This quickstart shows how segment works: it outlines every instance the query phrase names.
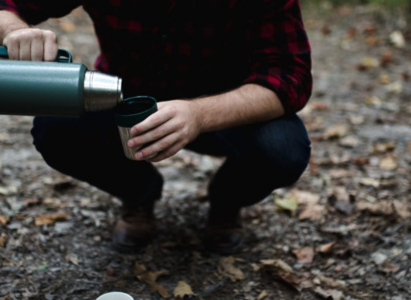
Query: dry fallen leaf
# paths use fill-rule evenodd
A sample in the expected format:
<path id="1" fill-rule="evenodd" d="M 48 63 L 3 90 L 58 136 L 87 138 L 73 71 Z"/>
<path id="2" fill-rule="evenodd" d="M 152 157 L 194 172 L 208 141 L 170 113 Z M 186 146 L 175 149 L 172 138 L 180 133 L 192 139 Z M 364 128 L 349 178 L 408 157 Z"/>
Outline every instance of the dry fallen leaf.
<path id="1" fill-rule="evenodd" d="M 389 36 L 389 37 L 391 41 L 394 45 L 395 47 L 400 48 L 404 48 L 405 46 L 405 39 L 402 33 L 403 32 L 397 31 L 393 31 Z"/>
<path id="2" fill-rule="evenodd" d="M 380 186 L 380 181 L 376 179 L 370 178 L 362 178 L 358 180 L 358 184 L 359 183 L 362 185 L 367 186 L 371 186 L 377 188 Z"/>
<path id="3" fill-rule="evenodd" d="M 66 261 L 73 263 L 73 264 L 78 266 L 80 261 L 77 255 L 73 254 L 70 254 L 66 256 Z"/>
<path id="4" fill-rule="evenodd" d="M 267 297 L 268 296 L 269 296 L 268 292 L 265 290 L 263 290 L 258 296 L 256 299 L 257 300 L 261 300 Z"/>
<path id="5" fill-rule="evenodd" d="M 340 300 L 344 299 L 344 295 L 341 291 L 335 290 L 325 290 L 320 287 L 318 287 L 313 291 L 317 294 L 322 297 L 326 299 L 335 300 Z"/>
<path id="6" fill-rule="evenodd" d="M 58 213 L 54 214 L 48 214 L 40 215 L 35 217 L 35 225 L 37 226 L 48 225 L 52 225 L 56 223 L 58 221 L 63 221 L 68 219 L 68 217 L 66 213 Z"/>
<path id="7" fill-rule="evenodd" d="M 317 252 L 324 253 L 324 254 L 329 253 L 331 252 L 336 242 L 334 242 L 336 241 L 325 244 L 319 245 L 316 249 Z"/>
<path id="8" fill-rule="evenodd" d="M 291 251 L 296 255 L 298 263 L 312 263 L 314 256 L 314 251 L 313 247 L 304 247 Z"/>
<path id="9" fill-rule="evenodd" d="M 340 138 L 344 137 L 349 133 L 349 129 L 347 125 L 343 124 L 339 124 L 330 128 L 324 133 L 323 138 L 326 139 Z"/>
<path id="10" fill-rule="evenodd" d="M 187 284 L 187 283 L 183 281 L 179 281 L 175 289 L 174 290 L 174 297 L 179 300 L 182 300 L 186 296 L 190 297 L 195 295 L 192 290 L 191 286 Z"/>
<path id="11" fill-rule="evenodd" d="M 358 138 L 354 136 L 346 136 L 340 140 L 339 145 L 344 146 L 342 147 L 353 148 L 357 147 L 361 144 L 361 140 Z"/>
<path id="12" fill-rule="evenodd" d="M 170 273 L 166 270 L 159 270 L 161 271 L 153 272 L 149 272 L 147 271 L 139 275 L 137 275 L 137 279 L 148 284 L 150 286 L 150 290 L 153 292 L 158 292 L 162 297 L 166 299 L 170 297 L 170 294 L 168 290 L 164 287 L 156 282 L 157 278 L 163 275 L 167 275 Z"/>
<path id="13" fill-rule="evenodd" d="M 389 75 L 383 74 L 385 75 L 381 75 L 379 78 L 379 82 L 383 84 L 387 84 L 391 82 L 391 77 Z"/>
<path id="14" fill-rule="evenodd" d="M 360 201 L 356 203 L 356 209 L 360 211 L 367 211 L 373 214 L 378 215 L 391 215 L 394 213 L 393 206 L 392 202 L 387 200 L 379 200 L 378 202 L 374 203 L 372 203 L 364 201 Z"/>
<path id="15" fill-rule="evenodd" d="M 7 225 L 9 221 L 9 219 L 2 215 L 0 215 L 0 223 L 3 227 Z"/>
<path id="16" fill-rule="evenodd" d="M 395 264 L 385 261 L 382 270 L 385 273 L 395 273 L 400 270 L 400 266 L 401 267 L 399 264 Z"/>
<path id="17" fill-rule="evenodd" d="M 6 235 L 5 233 L 1 233 L 0 238 L 0 248 L 3 248 L 5 246 L 6 242 Z"/>
<path id="18" fill-rule="evenodd" d="M 301 191 L 297 189 L 293 189 L 291 192 L 291 194 L 295 196 L 295 197 L 298 201 L 299 204 L 310 204 L 310 205 L 318 203 L 320 199 L 320 195 L 318 194 L 313 193 L 305 191 Z"/>
<path id="19" fill-rule="evenodd" d="M 235 260 L 235 258 L 231 256 L 227 256 L 229 257 L 222 257 L 219 261 L 217 268 L 218 272 L 223 276 L 229 277 L 232 282 L 243 280 L 244 280 L 245 277 L 243 272 L 238 268 L 234 266 Z"/>
<path id="20" fill-rule="evenodd" d="M 146 265 L 139 264 L 136 262 L 135 261 L 134 268 L 134 275 L 137 276 L 142 274 L 146 272 L 147 270 L 145 266 Z"/>
<path id="21" fill-rule="evenodd" d="M 292 216 L 293 214 L 294 216 L 296 209 L 297 211 L 298 203 L 298 202 L 296 198 L 292 196 L 288 196 L 290 197 L 286 197 L 282 198 L 276 197 L 274 201 L 276 205 L 277 210 L 285 210 L 290 212 Z"/>
<path id="22" fill-rule="evenodd" d="M 397 160 L 390 154 L 388 154 L 380 160 L 379 165 L 380 169 L 389 171 L 391 170 L 395 170 L 398 166 Z"/>
<path id="23" fill-rule="evenodd" d="M 394 150 L 396 146 L 396 142 L 394 141 L 391 141 L 387 142 L 377 142 L 373 144 L 372 154 L 385 153 L 389 151 Z"/>
<path id="24" fill-rule="evenodd" d="M 298 290 L 300 290 L 300 281 L 297 277 L 293 270 L 287 263 L 280 259 L 271 259 L 267 260 L 261 260 L 260 262 L 262 265 L 262 269 L 265 269 L 270 271 L 273 276 L 286 282 Z"/>
<path id="25" fill-rule="evenodd" d="M 314 221 L 320 221 L 323 219 L 325 212 L 325 207 L 322 205 L 316 204 L 310 205 L 312 204 L 306 204 L 299 214 L 298 219 L 301 220 L 306 220 L 306 219 Z"/>
<path id="26" fill-rule="evenodd" d="M 139 280 L 146 283 L 150 286 L 150 290 L 153 292 L 157 292 L 164 298 L 169 298 L 170 294 L 168 290 L 162 286 L 155 282 L 159 276 L 165 275 L 167 275 L 170 273 L 166 270 L 162 270 L 155 272 L 148 272 L 146 266 L 137 262 L 135 262 L 134 267 L 134 274 L 138 280 Z"/>
<path id="27" fill-rule="evenodd" d="M 4 186 L 0 187 L 0 194 L 6 196 L 15 195 L 18 191 L 18 187 L 13 185 L 8 185 L 10 186 Z"/>
<path id="28" fill-rule="evenodd" d="M 411 218 L 411 212 L 408 206 L 408 202 L 406 198 L 404 198 L 402 202 L 398 201 L 393 201 L 394 207 L 396 211 L 396 212 L 402 219 L 407 220 L 410 218 Z"/>
<path id="29" fill-rule="evenodd" d="M 342 288 L 346 287 L 347 283 L 344 281 L 340 280 L 336 280 L 332 278 L 324 276 L 319 274 L 316 278 L 318 280 L 322 283 L 326 285 L 327 287 L 336 288 Z"/>

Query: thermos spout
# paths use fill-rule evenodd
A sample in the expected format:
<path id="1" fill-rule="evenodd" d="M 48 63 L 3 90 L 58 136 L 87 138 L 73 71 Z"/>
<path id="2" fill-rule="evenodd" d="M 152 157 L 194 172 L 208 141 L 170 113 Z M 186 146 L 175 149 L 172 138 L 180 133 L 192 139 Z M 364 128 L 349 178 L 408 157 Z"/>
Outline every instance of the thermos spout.
<path id="1" fill-rule="evenodd" d="M 84 79 L 84 108 L 86 112 L 92 112 L 111 109 L 115 107 L 123 101 L 122 86 L 122 79 L 116 76 L 113 76 L 93 71 L 86 71 Z"/>

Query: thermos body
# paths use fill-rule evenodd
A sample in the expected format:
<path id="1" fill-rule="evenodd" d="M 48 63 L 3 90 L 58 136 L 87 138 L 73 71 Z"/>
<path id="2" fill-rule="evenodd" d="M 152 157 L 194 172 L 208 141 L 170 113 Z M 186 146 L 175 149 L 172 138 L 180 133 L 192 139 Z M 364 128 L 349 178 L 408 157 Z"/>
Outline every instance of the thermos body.
<path id="1" fill-rule="evenodd" d="M 58 116 L 77 117 L 87 112 L 91 112 L 112 109 L 123 101 L 121 86 L 122 81 L 119 77 L 88 70 L 85 64 L 71 63 L 71 54 L 64 50 L 59 49 L 59 55 L 55 62 L 45 62 L 21 61 L 5 59 L 0 61 L 0 114 L 7 115 L 50 116 Z M 7 57 L 7 51 L 4 47 L 0 47 L 0 57 Z M 69 57 L 67 58 L 61 57 L 61 55 Z"/>
<path id="2" fill-rule="evenodd" d="M 51 116 L 79 116 L 85 112 L 83 101 L 84 91 L 84 80 L 86 71 L 86 67 L 81 64 L 66 64 L 50 62 L 45 62 L 37 63 L 29 61 L 22 61 L 0 60 L 0 113 L 10 115 L 30 115 L 34 116 L 38 115 Z"/>

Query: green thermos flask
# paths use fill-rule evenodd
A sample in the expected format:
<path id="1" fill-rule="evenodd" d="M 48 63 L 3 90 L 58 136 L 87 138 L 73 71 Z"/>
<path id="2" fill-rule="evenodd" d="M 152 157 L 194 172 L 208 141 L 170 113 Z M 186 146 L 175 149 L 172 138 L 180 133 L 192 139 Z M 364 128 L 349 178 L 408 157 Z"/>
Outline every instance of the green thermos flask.
<path id="1" fill-rule="evenodd" d="M 55 62 L 40 62 L 0 59 L 0 115 L 52 116 L 78 117 L 85 113 L 112 109 L 123 101 L 121 78 L 103 73 L 88 70 L 84 64 L 72 63 L 71 53 L 60 48 Z M 0 57 L 8 58 L 7 48 L 0 46 Z"/>

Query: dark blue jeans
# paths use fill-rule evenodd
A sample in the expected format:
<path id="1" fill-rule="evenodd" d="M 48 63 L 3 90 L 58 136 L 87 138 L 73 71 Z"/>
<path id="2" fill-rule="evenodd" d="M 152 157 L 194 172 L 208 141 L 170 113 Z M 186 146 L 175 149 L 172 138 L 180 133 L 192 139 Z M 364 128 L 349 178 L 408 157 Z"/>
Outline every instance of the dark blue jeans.
<path id="1" fill-rule="evenodd" d="M 267 122 L 203 134 L 185 148 L 198 153 L 226 157 L 225 161 L 217 171 L 210 182 L 208 192 L 211 203 L 216 207 L 239 208 L 257 203 L 269 195 L 275 189 L 288 186 L 296 182 L 308 165 L 311 150 L 310 143 L 304 124 L 298 116 L 294 115 Z M 122 200 L 125 206 L 132 206 L 161 197 L 163 177 L 150 162 L 128 160 L 123 153 L 119 135 L 113 116 L 110 112 L 88 114 L 81 118 L 57 117 L 35 117 L 31 133 L 34 139 L 34 145 L 49 166 L 60 172 L 86 182 Z"/>

